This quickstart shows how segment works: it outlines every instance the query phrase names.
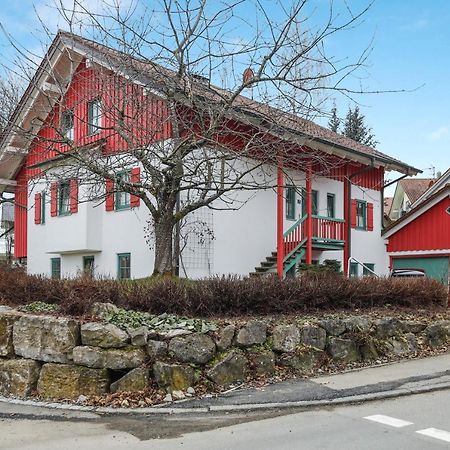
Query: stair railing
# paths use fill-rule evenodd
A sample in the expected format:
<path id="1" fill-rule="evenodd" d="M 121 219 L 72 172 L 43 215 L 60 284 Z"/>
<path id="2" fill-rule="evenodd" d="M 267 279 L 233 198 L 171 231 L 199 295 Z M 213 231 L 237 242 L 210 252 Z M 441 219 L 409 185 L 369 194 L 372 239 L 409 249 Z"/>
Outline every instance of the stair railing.
<path id="1" fill-rule="evenodd" d="M 350 278 L 350 264 L 351 262 L 355 262 L 361 266 L 368 271 L 372 273 L 375 277 L 379 277 L 373 270 L 360 261 L 353 257 L 349 257 L 348 262 L 348 269 L 347 278 Z"/>
<path id="2" fill-rule="evenodd" d="M 307 216 L 305 215 L 297 220 L 283 235 L 284 249 L 284 260 L 288 259 L 291 255 L 297 251 L 304 243 L 305 235 L 304 224 L 306 220 Z"/>

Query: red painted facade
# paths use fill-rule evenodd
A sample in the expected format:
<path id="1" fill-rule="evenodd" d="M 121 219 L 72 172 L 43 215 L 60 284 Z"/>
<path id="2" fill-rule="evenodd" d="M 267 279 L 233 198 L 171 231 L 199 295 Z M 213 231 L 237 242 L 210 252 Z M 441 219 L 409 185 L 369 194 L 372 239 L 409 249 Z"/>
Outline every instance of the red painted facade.
<path id="1" fill-rule="evenodd" d="M 388 252 L 409 251 L 437 250 L 450 249 L 450 216 L 447 211 L 450 206 L 450 198 L 447 197 L 438 203 L 396 232 L 396 233 L 389 237 Z"/>

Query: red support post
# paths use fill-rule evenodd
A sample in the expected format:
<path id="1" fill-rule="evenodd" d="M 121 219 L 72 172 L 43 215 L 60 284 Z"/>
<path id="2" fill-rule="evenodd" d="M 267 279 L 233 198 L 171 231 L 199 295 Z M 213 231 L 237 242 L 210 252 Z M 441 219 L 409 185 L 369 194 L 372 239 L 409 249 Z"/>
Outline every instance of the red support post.
<path id="1" fill-rule="evenodd" d="M 284 274 L 284 239 L 283 235 L 284 209 L 284 176 L 282 167 L 280 162 L 277 169 L 277 273 L 279 278 L 283 280 Z"/>
<path id="2" fill-rule="evenodd" d="M 344 237 L 343 235 L 344 243 L 344 255 L 343 268 L 344 274 L 348 276 L 349 270 L 349 262 L 350 252 L 349 239 L 351 227 L 350 206 L 350 181 L 347 176 L 343 179 L 344 210 L 344 221 L 345 219 L 344 228 Z M 346 170 L 346 175 L 348 174 L 348 170 Z"/>
<path id="3" fill-rule="evenodd" d="M 313 219 L 312 215 L 313 211 L 312 196 L 312 164 L 308 162 L 306 172 L 306 210 L 307 214 L 306 223 L 306 234 L 307 238 L 306 245 L 306 264 L 312 264 L 312 248 L 313 226 Z"/>

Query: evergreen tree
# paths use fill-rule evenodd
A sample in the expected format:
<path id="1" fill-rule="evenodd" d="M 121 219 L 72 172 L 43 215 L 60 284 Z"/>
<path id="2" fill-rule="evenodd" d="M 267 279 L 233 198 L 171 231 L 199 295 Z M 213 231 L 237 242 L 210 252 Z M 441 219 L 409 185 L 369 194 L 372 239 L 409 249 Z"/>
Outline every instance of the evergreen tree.
<path id="1" fill-rule="evenodd" d="M 328 128 L 334 132 L 339 132 L 339 128 L 341 123 L 341 119 L 337 116 L 337 110 L 336 105 L 334 105 L 331 111 L 331 117 L 328 123 Z"/>
<path id="2" fill-rule="evenodd" d="M 371 147 L 375 147 L 378 143 L 373 132 L 371 128 L 365 125 L 365 117 L 360 111 L 358 106 L 355 106 L 353 111 L 350 106 L 344 122 L 344 128 L 343 132 L 344 136 L 348 137 L 360 143 Z"/>

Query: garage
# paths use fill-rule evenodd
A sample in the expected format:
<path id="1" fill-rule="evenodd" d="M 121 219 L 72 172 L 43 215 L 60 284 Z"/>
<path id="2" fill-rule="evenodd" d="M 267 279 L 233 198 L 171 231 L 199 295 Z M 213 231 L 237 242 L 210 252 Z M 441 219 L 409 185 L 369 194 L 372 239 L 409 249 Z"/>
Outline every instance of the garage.
<path id="1" fill-rule="evenodd" d="M 449 257 L 436 256 L 438 257 L 416 257 L 394 258 L 392 262 L 392 269 L 421 269 L 425 271 L 427 277 L 435 279 L 446 284 L 449 282 Z"/>

